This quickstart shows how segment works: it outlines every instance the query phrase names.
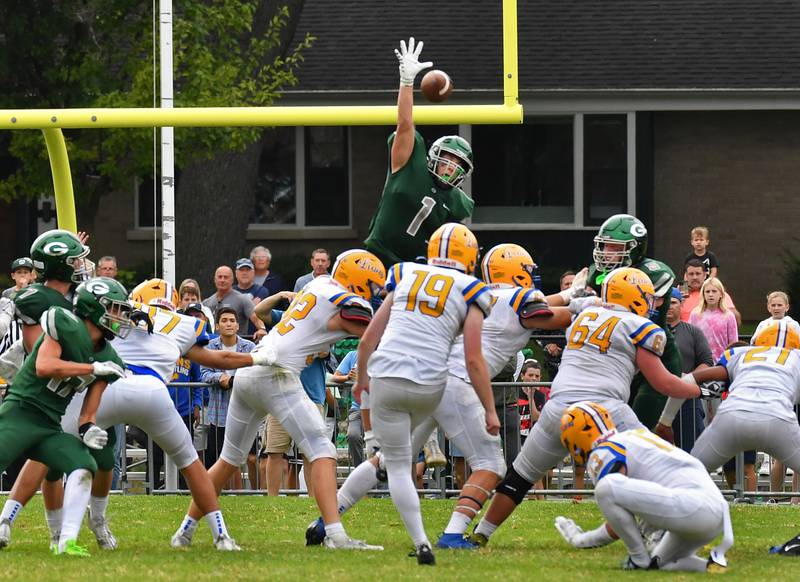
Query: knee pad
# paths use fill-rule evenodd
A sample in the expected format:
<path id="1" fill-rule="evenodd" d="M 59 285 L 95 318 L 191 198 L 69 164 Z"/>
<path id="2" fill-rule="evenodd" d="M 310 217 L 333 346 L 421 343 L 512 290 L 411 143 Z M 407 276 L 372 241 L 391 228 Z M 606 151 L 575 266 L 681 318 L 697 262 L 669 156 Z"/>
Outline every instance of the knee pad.
<path id="1" fill-rule="evenodd" d="M 517 505 L 521 503 L 532 486 L 532 482 L 528 481 L 518 474 L 512 466 L 507 472 L 505 477 L 497 487 L 495 492 L 501 493 L 512 499 Z"/>

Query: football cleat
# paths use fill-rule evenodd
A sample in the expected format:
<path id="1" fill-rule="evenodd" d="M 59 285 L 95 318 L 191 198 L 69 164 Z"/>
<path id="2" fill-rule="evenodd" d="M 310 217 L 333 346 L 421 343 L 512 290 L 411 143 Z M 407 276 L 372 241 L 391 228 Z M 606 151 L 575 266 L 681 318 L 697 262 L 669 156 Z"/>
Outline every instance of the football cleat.
<path id="1" fill-rule="evenodd" d="M 65 555 L 77 557 L 90 557 L 91 555 L 86 547 L 78 545 L 77 540 L 68 540 L 64 546 L 63 550 L 59 549 L 58 544 L 53 550 L 53 555 Z"/>
<path id="2" fill-rule="evenodd" d="M 489 538 L 483 534 L 473 531 L 473 533 L 465 537 L 471 543 L 481 548 L 486 547 L 489 542 Z"/>
<path id="3" fill-rule="evenodd" d="M 792 557 L 800 556 L 800 536 L 799 534 L 782 545 L 770 547 L 770 553 L 783 556 Z"/>
<path id="4" fill-rule="evenodd" d="M 325 530 L 324 523 L 321 517 L 319 517 L 308 525 L 305 534 L 306 544 L 307 546 L 320 545 L 325 541 Z"/>
<path id="5" fill-rule="evenodd" d="M 426 543 L 427 544 L 422 544 L 416 548 L 416 552 L 415 552 L 418 564 L 421 565 L 435 565 L 436 561 L 435 556 L 430 546 Z"/>
<path id="6" fill-rule="evenodd" d="M 446 466 L 447 460 L 440 447 L 437 438 L 429 438 L 423 448 L 426 466 L 434 468 Z"/>
<path id="7" fill-rule="evenodd" d="M 177 549 L 184 548 L 188 548 L 192 543 L 192 538 L 185 533 L 182 529 L 178 529 L 172 537 L 170 543 L 171 547 Z"/>
<path id="8" fill-rule="evenodd" d="M 340 533 L 333 536 L 325 536 L 323 544 L 327 549 L 340 550 L 361 550 L 382 551 L 384 546 L 375 545 L 371 545 L 361 540 L 355 540 L 343 533 Z"/>
<path id="9" fill-rule="evenodd" d="M 110 530 L 108 525 L 108 521 L 105 516 L 100 516 L 96 518 L 89 517 L 89 528 L 94 533 L 99 548 L 105 550 L 115 550 L 118 544 L 116 538 Z"/>
<path id="10" fill-rule="evenodd" d="M 8 519 L 4 519 L 0 521 L 0 549 L 7 547 L 10 543 L 11 539 L 11 524 Z"/>
<path id="11" fill-rule="evenodd" d="M 659 566 L 658 557 L 653 557 L 647 567 L 643 567 L 636 564 L 629 555 L 621 564 L 621 568 L 624 570 L 658 570 Z"/>
<path id="12" fill-rule="evenodd" d="M 463 534 L 455 533 L 443 533 L 435 544 L 436 547 L 442 549 L 455 549 L 474 550 L 480 547 L 466 538 Z"/>
<path id="13" fill-rule="evenodd" d="M 240 551 L 241 549 L 231 537 L 226 534 L 222 534 L 215 539 L 214 542 L 215 549 L 219 551 Z"/>
<path id="14" fill-rule="evenodd" d="M 706 572 L 709 573 L 719 574 L 727 572 L 727 561 L 723 558 L 720 562 L 713 554 L 709 556 L 706 568 Z"/>

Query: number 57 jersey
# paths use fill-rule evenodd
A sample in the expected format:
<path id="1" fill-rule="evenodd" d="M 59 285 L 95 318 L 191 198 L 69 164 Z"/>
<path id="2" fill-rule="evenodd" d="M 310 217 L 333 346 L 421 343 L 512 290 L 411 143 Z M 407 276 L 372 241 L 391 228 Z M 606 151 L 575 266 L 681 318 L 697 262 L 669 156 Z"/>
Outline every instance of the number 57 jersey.
<path id="1" fill-rule="evenodd" d="M 590 307 L 579 314 L 566 332 L 567 342 L 563 353 L 561 365 L 552 387 L 551 398 L 562 397 L 577 401 L 595 398 L 613 398 L 627 403 L 630 393 L 630 384 L 637 370 L 636 353 L 639 347 L 649 350 L 659 357 L 663 354 L 666 337 L 664 330 L 650 320 L 628 311 L 611 309 L 604 307 Z"/>
<path id="2" fill-rule="evenodd" d="M 368 367 L 370 377 L 396 377 L 405 378 L 424 385 L 445 384 L 448 372 L 447 361 L 456 337 L 460 334 L 470 305 L 477 305 L 487 317 L 490 312 L 492 299 L 487 285 L 473 277 L 452 269 L 411 263 L 400 263 L 393 266 L 387 278 L 386 290 L 394 293 L 389 321 L 377 350 L 370 359 Z"/>

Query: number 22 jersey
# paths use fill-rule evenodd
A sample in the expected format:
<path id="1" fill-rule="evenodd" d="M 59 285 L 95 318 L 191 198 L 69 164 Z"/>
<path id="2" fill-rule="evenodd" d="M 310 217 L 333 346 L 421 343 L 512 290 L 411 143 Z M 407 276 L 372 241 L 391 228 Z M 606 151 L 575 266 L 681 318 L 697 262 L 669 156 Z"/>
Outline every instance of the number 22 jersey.
<path id="1" fill-rule="evenodd" d="M 392 267 L 387 278 L 386 290 L 394 293 L 390 317 L 378 348 L 369 360 L 368 369 L 370 377 L 397 377 L 409 379 L 419 384 L 444 384 L 448 371 L 446 364 L 455 339 L 460 333 L 469 308 L 473 304 L 479 307 L 486 316 L 490 313 L 492 298 L 487 285 L 473 277 L 452 269 L 411 263 L 399 263 Z"/>

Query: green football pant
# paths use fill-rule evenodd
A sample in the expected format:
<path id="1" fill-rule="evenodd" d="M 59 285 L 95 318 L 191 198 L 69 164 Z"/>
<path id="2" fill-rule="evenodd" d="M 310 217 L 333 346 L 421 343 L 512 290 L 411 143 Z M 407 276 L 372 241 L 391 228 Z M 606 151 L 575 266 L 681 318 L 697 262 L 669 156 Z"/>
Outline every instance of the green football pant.
<path id="1" fill-rule="evenodd" d="M 77 469 L 86 469 L 95 474 L 97 465 L 86 446 L 77 438 L 62 431 L 61 426 L 35 407 L 23 402 L 6 400 L 0 407 L 0 472 L 21 456 L 40 462 L 61 473 L 68 474 Z"/>

